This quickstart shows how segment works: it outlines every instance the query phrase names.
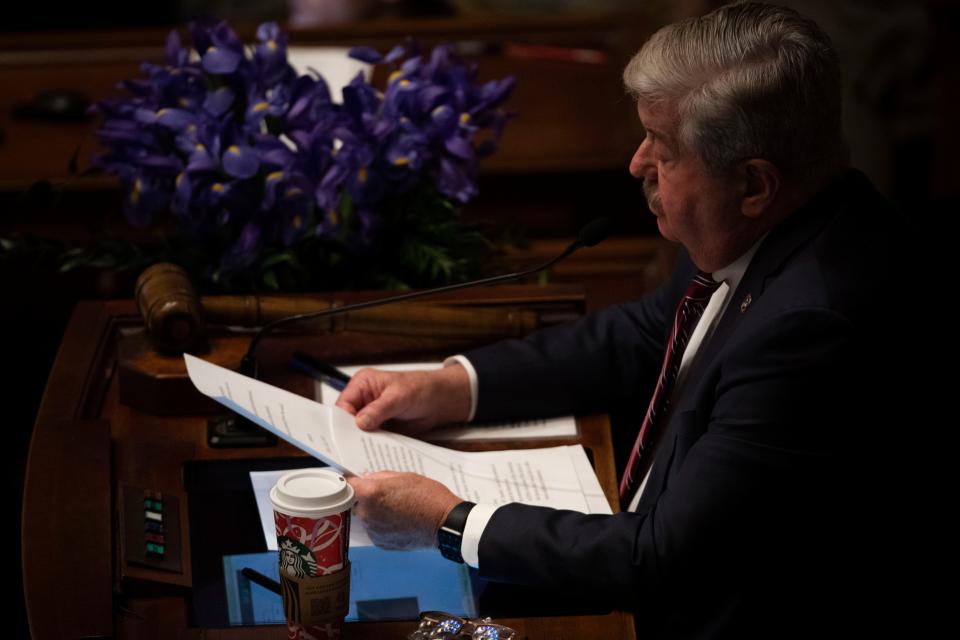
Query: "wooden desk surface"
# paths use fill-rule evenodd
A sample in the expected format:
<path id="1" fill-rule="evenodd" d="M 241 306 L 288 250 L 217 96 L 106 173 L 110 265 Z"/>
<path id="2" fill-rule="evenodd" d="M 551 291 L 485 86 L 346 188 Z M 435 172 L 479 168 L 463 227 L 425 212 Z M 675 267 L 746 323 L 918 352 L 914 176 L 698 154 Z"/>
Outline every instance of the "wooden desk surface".
<path id="1" fill-rule="evenodd" d="M 184 575 L 157 581 L 158 571 L 122 565 L 117 541 L 118 493 L 121 485 L 155 488 L 165 492 L 183 492 L 182 465 L 189 460 L 299 456 L 305 455 L 285 442 L 270 448 L 240 449 L 212 449 L 206 445 L 205 416 L 160 417 L 140 412 L 119 402 L 117 378 L 117 344 L 141 327 L 133 302 L 82 302 L 75 310 L 58 354 L 36 421 L 26 472 L 22 526 L 24 591 L 32 637 L 195 638 L 286 638 L 285 626 L 207 630 L 190 628 L 190 544 L 185 544 Z M 515 628 L 526 638 L 634 638 L 632 615 L 616 611 L 608 614 L 497 620 Z M 581 418 L 581 442 L 593 452 L 597 474 L 609 498 L 617 496 L 608 421 L 603 415 Z M 325 341 L 352 341 L 349 335 L 278 338 L 264 350 L 265 379 L 308 396 L 311 382 L 291 377 L 270 361 L 278 362 L 305 340 L 321 350 Z M 497 288 L 470 294 L 537 305 L 576 301 L 571 287 L 542 288 L 521 286 Z M 401 638 L 413 628 L 409 622 L 348 624 L 345 638 Z M 389 360 L 375 337 L 351 338 L 360 357 L 378 352 Z M 546 446 L 570 443 L 542 440 L 510 446 Z M 500 445 L 475 443 L 462 448 L 504 448 Z M 189 533 L 185 516 L 182 522 L 187 541 Z"/>

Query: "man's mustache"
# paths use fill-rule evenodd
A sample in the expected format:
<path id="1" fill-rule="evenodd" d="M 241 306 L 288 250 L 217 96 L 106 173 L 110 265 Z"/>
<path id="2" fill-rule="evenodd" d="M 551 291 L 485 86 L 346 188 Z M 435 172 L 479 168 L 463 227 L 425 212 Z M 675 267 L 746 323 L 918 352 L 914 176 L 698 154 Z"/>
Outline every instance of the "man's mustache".
<path id="1" fill-rule="evenodd" d="M 656 212 L 660 210 L 661 203 L 656 183 L 644 180 L 643 185 L 643 190 L 648 206 L 652 211 Z"/>

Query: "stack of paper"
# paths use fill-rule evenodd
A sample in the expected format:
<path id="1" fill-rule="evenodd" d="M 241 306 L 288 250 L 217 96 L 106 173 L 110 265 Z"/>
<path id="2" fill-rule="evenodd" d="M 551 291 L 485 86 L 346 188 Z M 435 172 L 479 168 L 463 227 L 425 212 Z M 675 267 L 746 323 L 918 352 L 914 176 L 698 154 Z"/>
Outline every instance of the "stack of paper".
<path id="1" fill-rule="evenodd" d="M 481 452 L 459 452 L 388 431 L 364 432 L 355 426 L 354 417 L 336 406 L 324 405 L 189 355 L 185 355 L 188 374 L 198 390 L 343 473 L 356 475 L 383 470 L 415 472 L 441 482 L 462 499 L 496 505 L 516 502 L 593 513 L 611 513 L 610 508 L 582 447 L 577 445 L 548 448 Z"/>

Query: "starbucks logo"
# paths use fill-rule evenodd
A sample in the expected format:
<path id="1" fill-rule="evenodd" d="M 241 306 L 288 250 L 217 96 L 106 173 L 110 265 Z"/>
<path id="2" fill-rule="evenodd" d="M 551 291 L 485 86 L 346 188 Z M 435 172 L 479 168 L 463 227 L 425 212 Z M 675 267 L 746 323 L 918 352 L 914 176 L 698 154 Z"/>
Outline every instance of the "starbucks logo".
<path id="1" fill-rule="evenodd" d="M 317 564 L 312 553 L 309 548 L 297 540 L 282 536 L 278 540 L 280 559 L 280 572 L 292 577 L 303 578 L 317 575 Z"/>

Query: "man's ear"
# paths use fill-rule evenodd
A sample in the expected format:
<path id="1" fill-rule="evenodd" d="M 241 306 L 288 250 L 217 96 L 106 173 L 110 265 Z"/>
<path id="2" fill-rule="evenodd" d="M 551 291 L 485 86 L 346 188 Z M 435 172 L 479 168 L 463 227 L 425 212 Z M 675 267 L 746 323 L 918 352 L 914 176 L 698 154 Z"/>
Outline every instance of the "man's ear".
<path id="1" fill-rule="evenodd" d="M 750 159 L 745 161 L 741 167 L 745 187 L 741 203 L 741 211 L 744 216 L 751 218 L 758 218 L 768 211 L 773 204 L 781 188 L 781 174 L 775 165 L 765 159 Z"/>

